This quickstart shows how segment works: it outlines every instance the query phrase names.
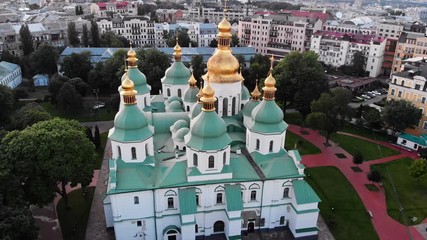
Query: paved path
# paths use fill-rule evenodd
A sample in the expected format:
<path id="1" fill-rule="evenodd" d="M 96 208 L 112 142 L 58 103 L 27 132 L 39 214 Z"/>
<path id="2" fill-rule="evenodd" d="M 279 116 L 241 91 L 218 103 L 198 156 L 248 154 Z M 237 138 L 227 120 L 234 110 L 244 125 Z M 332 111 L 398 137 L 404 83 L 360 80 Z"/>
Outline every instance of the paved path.
<path id="1" fill-rule="evenodd" d="M 347 152 L 336 144 L 332 142 L 330 147 L 326 147 L 323 143 L 325 142 L 325 138 L 316 131 L 298 126 L 290 125 L 288 130 L 298 135 L 311 142 L 323 152 L 320 154 L 302 156 L 302 162 L 306 167 L 329 166 L 336 166 L 346 177 L 356 190 L 367 210 L 372 212 L 373 216 L 372 221 L 380 239 L 400 239 L 398 240 L 411 239 L 415 240 L 424 239 L 422 235 L 417 230 L 415 226 L 411 226 L 407 227 L 399 223 L 390 217 L 387 213 L 385 195 L 383 191 L 375 192 L 369 191 L 363 184 L 369 184 L 365 174 L 370 170 L 370 165 L 394 160 L 405 157 L 417 158 L 416 153 L 410 152 L 397 147 L 391 144 L 361 137 L 353 135 L 360 138 L 399 150 L 401 153 L 397 155 L 380 159 L 365 162 L 359 166 L 364 172 L 355 172 L 350 168 L 355 165 L 352 162 L 352 156 Z M 339 158 L 334 154 L 339 153 L 344 154 L 347 158 Z M 300 133 L 304 130 L 305 134 Z"/>

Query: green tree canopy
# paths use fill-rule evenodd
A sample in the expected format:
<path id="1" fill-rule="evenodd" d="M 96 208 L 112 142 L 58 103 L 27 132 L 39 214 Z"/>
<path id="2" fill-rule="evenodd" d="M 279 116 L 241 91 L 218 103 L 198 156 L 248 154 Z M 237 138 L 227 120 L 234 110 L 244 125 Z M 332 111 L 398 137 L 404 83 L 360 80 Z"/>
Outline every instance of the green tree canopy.
<path id="1" fill-rule="evenodd" d="M 101 88 L 105 88 L 116 89 L 121 83 L 121 78 L 124 73 L 124 67 L 126 55 L 126 51 L 124 50 L 117 50 L 111 58 L 104 62 L 101 74 L 102 78 L 99 80 L 101 80 L 98 84 Z M 94 75 L 92 76 L 97 77 L 95 73 Z"/>
<path id="2" fill-rule="evenodd" d="M 79 41 L 78 34 L 76 28 L 76 26 L 74 22 L 68 22 L 67 32 L 68 34 L 69 45 L 75 47 L 79 45 Z"/>
<path id="3" fill-rule="evenodd" d="M 188 34 L 188 29 L 186 28 L 181 28 L 177 30 L 178 32 L 178 41 L 180 46 L 183 47 L 189 47 L 191 42 L 192 47 L 197 46 L 197 43 L 196 43 L 192 41 L 191 40 Z M 177 37 L 176 33 L 174 34 L 171 32 L 164 31 L 163 35 L 164 39 L 165 37 L 166 43 L 169 47 L 174 47 L 176 44 L 176 37 Z"/>
<path id="4" fill-rule="evenodd" d="M 84 188 L 90 184 L 93 174 L 93 168 L 95 152 L 95 146 L 86 138 L 85 129 L 77 121 L 55 118 L 50 120 L 39 122 L 21 131 L 14 131 L 9 133 L 3 138 L 0 150 L 2 155 L 9 165 L 12 173 L 18 180 L 19 186 L 25 194 L 25 200 L 32 204 L 36 204 L 41 206 L 51 202 L 54 198 L 56 193 L 60 194 L 63 198 L 66 204 L 69 204 L 65 187 L 69 183 L 73 187 L 80 183 Z"/>
<path id="5" fill-rule="evenodd" d="M 407 128 L 412 128 L 419 123 L 418 122 L 422 115 L 421 111 L 409 102 L 404 100 L 396 100 L 392 99 L 387 101 L 382 112 L 382 116 L 383 120 L 388 127 L 393 130 L 394 133 L 403 131 Z"/>
<path id="6" fill-rule="evenodd" d="M 237 35 L 235 34 L 233 34 L 231 40 L 231 47 L 238 47 L 239 45 L 239 39 Z"/>
<path id="7" fill-rule="evenodd" d="M 27 206 L 9 206 L 5 205 L 0 202 L 0 239 L 23 239 L 34 240 L 38 239 L 38 229 L 35 224 L 35 221 L 33 217 L 31 212 Z"/>
<path id="8" fill-rule="evenodd" d="M 63 61 L 61 70 L 64 72 L 64 75 L 70 78 L 74 78 L 78 77 L 82 79 L 86 82 L 88 78 L 88 74 L 92 67 L 91 65 L 90 58 L 90 52 L 83 52 L 81 53 L 72 53 L 71 55 L 64 58 Z"/>
<path id="9" fill-rule="evenodd" d="M 48 90 L 51 96 L 51 99 L 52 103 L 56 103 L 57 101 L 57 97 L 61 88 L 62 88 L 62 85 L 70 79 L 68 77 L 55 74 L 55 76 L 54 74 L 49 82 L 48 89 Z"/>
<path id="10" fill-rule="evenodd" d="M 25 25 L 22 25 L 19 32 L 22 46 L 23 54 L 27 56 L 27 55 L 31 54 L 34 50 L 34 45 L 31 33 L 29 29 L 28 25 L 24 24 Z"/>
<path id="11" fill-rule="evenodd" d="M 62 86 L 58 94 L 57 99 L 59 107 L 64 110 L 69 110 L 74 111 L 79 110 L 82 106 L 82 100 L 81 96 L 70 82 L 65 82 Z"/>
<path id="12" fill-rule="evenodd" d="M 421 159 L 414 160 L 410 167 L 409 168 L 409 175 L 417 181 L 420 181 L 425 175 L 427 171 L 427 160 L 425 159 L 419 158 Z"/>
<path id="13" fill-rule="evenodd" d="M 38 122 L 48 120 L 52 118 L 52 116 L 44 110 L 41 106 L 34 102 L 32 102 L 27 104 L 20 109 L 15 112 L 12 123 L 14 129 L 17 130 L 21 130 Z"/>
<path id="14" fill-rule="evenodd" d="M 110 47 L 121 48 L 130 46 L 128 41 L 125 37 L 117 35 L 113 32 L 112 31 L 108 31 L 105 33 L 101 34 L 101 36 L 100 43 L 101 47 Z"/>
<path id="15" fill-rule="evenodd" d="M 43 44 L 37 48 L 37 50 L 30 54 L 30 61 L 29 61 L 31 69 L 37 74 L 41 73 L 50 75 L 56 73 L 57 71 L 57 63 L 59 56 L 59 54 L 56 48 L 49 45 Z"/>
<path id="16" fill-rule="evenodd" d="M 367 179 L 372 182 L 375 183 L 377 183 L 381 181 L 382 177 L 379 171 L 375 169 L 372 169 L 371 171 L 367 173 Z"/>
<path id="17" fill-rule="evenodd" d="M 363 118 L 367 124 L 367 126 L 371 129 L 378 129 L 382 127 L 382 121 L 381 114 L 377 109 L 369 107 L 368 109 L 363 112 Z"/>
<path id="18" fill-rule="evenodd" d="M 348 105 L 351 99 L 351 93 L 347 89 L 341 88 L 332 89 L 330 93 L 322 93 L 320 98 L 311 104 L 312 112 L 307 117 L 306 122 L 308 126 L 314 129 L 322 130 L 326 132 L 326 142 L 327 144 L 331 134 L 341 129 L 344 125 L 346 120 L 351 114 L 351 109 Z"/>
<path id="19" fill-rule="evenodd" d="M 90 33 L 91 39 L 91 46 L 94 47 L 100 47 L 100 40 L 99 29 L 97 24 L 95 20 L 91 20 L 91 35 Z"/>
<path id="20" fill-rule="evenodd" d="M 196 55 L 192 57 L 191 63 L 191 67 L 193 71 L 193 74 L 196 80 L 200 82 L 202 80 L 201 77 L 204 73 L 206 68 L 206 63 L 203 62 L 203 56 L 200 55 Z"/>
<path id="21" fill-rule="evenodd" d="M 365 71 L 366 65 L 366 58 L 363 53 L 363 52 L 360 51 L 356 51 L 353 55 L 353 57 L 351 63 L 351 68 L 353 72 L 353 75 L 357 76 L 362 77 L 366 75 L 366 69 Z"/>
<path id="22" fill-rule="evenodd" d="M 86 83 L 80 78 L 73 78 L 67 81 L 70 83 L 71 83 L 78 93 L 83 97 L 85 97 L 89 90 L 89 85 Z"/>
<path id="23" fill-rule="evenodd" d="M 161 79 L 164 75 L 167 68 L 171 67 L 171 61 L 170 57 L 166 54 L 156 49 L 150 49 L 146 50 L 138 50 L 137 55 L 139 60 L 138 65 L 142 72 L 146 75 L 148 84 L 152 86 L 152 94 L 157 94 L 161 86 Z"/>
<path id="24" fill-rule="evenodd" d="M 357 165 L 362 164 L 364 160 L 362 153 L 359 151 L 357 151 L 353 156 L 353 163 Z"/>
<path id="25" fill-rule="evenodd" d="M 12 91 L 9 87 L 2 85 L 0 85 L 0 129 L 8 123 L 10 119 L 10 117 L 14 110 L 14 97 Z"/>
<path id="26" fill-rule="evenodd" d="M 86 24 L 83 24 L 82 31 L 82 39 L 83 47 L 89 47 L 89 34 L 88 29 Z"/>
<path id="27" fill-rule="evenodd" d="M 277 86 L 278 90 L 276 96 L 278 100 L 282 101 L 283 110 L 285 111 L 288 105 L 293 104 L 298 111 L 302 114 L 304 118 L 310 113 L 311 102 L 317 100 L 323 92 L 328 91 L 328 82 L 322 65 L 318 60 L 318 55 L 311 51 L 309 51 L 304 53 L 292 52 L 284 57 L 274 69 L 273 73 L 277 81 Z"/>

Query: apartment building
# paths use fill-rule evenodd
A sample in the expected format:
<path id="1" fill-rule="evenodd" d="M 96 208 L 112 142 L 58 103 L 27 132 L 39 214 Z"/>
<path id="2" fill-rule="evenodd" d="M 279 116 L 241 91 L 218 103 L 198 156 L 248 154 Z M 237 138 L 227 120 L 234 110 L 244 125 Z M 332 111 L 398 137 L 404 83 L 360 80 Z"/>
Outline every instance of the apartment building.
<path id="1" fill-rule="evenodd" d="M 108 17 L 108 13 L 126 15 L 136 16 L 137 14 L 137 3 L 135 2 L 119 1 L 112 1 L 110 2 L 102 2 L 92 3 L 90 6 L 90 13 L 96 16 L 103 17 Z"/>
<path id="2" fill-rule="evenodd" d="M 241 46 L 250 46 L 255 48 L 258 53 L 272 55 L 280 59 L 292 51 L 296 51 L 303 52 L 309 50 L 311 44 L 310 40 L 313 33 L 321 30 L 323 22 L 317 15 L 326 15 L 323 13 L 315 13 L 295 11 L 288 11 L 276 15 L 266 16 L 267 17 L 259 16 L 249 18 L 239 21 L 238 34 Z"/>
<path id="3" fill-rule="evenodd" d="M 328 21 L 323 25 L 322 30 L 325 31 L 332 31 L 342 33 L 360 34 L 371 35 L 375 35 L 376 33 L 375 29 L 369 28 L 370 27 L 359 26 L 351 24 L 338 24 L 338 22 L 334 21 Z"/>
<path id="4" fill-rule="evenodd" d="M 404 25 L 400 23 L 394 21 L 394 22 L 389 21 L 386 21 L 378 23 L 377 28 L 377 32 L 378 36 L 382 37 L 391 38 L 399 38 L 401 32 L 403 31 Z"/>
<path id="5" fill-rule="evenodd" d="M 319 31 L 314 34 L 312 38 L 311 50 L 319 55 L 319 60 L 327 64 L 337 67 L 351 64 L 353 58 L 353 54 L 357 51 L 362 52 L 366 58 L 366 72 L 369 72 L 369 77 L 376 77 L 381 74 L 381 69 L 383 61 L 386 43 L 385 38 L 377 37 L 373 35 L 354 34 L 325 31 Z"/>
<path id="6" fill-rule="evenodd" d="M 148 20 L 147 18 L 139 16 L 128 16 L 122 17 L 118 16 L 113 18 L 100 18 L 96 21 L 99 28 L 101 34 L 110 31 L 116 34 L 124 37 L 130 41 L 132 41 L 133 45 L 137 47 L 150 46 L 155 46 L 155 32 L 154 23 Z"/>
<path id="7" fill-rule="evenodd" d="M 208 47 L 212 40 L 216 38 L 217 30 L 215 24 L 211 23 L 204 23 L 199 22 L 195 23 L 184 23 L 170 24 L 166 23 L 160 24 L 155 23 L 155 38 L 156 42 L 155 43 L 156 47 L 167 47 L 166 42 L 164 36 L 164 32 L 175 34 L 177 30 L 185 28 L 189 37 L 191 41 L 197 43 L 197 46 L 191 46 L 194 47 Z"/>
<path id="8" fill-rule="evenodd" d="M 218 22 L 222 20 L 224 15 L 223 8 L 212 8 L 200 6 L 201 7 L 193 7 L 188 9 L 184 12 L 185 18 L 197 21 L 202 21 L 207 19 L 211 22 Z M 254 14 L 254 11 L 252 7 L 246 5 L 245 7 L 241 7 L 231 8 L 227 9 L 227 18 L 232 19 L 236 19 L 241 20 L 246 17 Z"/>
<path id="9" fill-rule="evenodd" d="M 419 46 L 423 43 L 423 39 L 425 39 L 425 34 L 423 33 L 415 32 L 403 31 L 400 36 L 398 40 L 397 46 L 394 57 L 392 69 L 392 73 L 397 73 L 402 71 L 403 70 L 402 65 L 403 61 L 409 58 L 411 58 L 415 56 L 415 48 L 418 47 L 421 51 L 422 47 L 423 46 Z M 422 52 L 417 51 L 417 56 L 423 56 Z"/>
<path id="10" fill-rule="evenodd" d="M 422 113 L 422 116 L 420 120 L 418 125 L 413 129 L 406 129 L 405 132 L 414 135 L 427 134 L 427 86 L 426 82 L 427 72 L 427 65 L 422 57 L 417 57 L 404 60 L 405 66 L 401 72 L 393 73 L 389 82 L 389 87 L 387 99 L 402 99 L 410 102 L 416 107 L 420 109 Z"/>
<path id="11" fill-rule="evenodd" d="M 392 71 L 394 55 L 396 50 L 398 39 L 390 38 L 386 38 L 386 44 L 384 54 L 383 62 L 382 66 L 381 75 L 388 77 L 389 77 Z"/>
<path id="12" fill-rule="evenodd" d="M 181 20 L 183 17 L 184 13 L 182 10 L 170 9 L 158 9 L 157 8 L 156 13 L 157 18 L 158 16 L 159 22 L 170 23 L 175 23 L 178 21 L 176 20 Z"/>

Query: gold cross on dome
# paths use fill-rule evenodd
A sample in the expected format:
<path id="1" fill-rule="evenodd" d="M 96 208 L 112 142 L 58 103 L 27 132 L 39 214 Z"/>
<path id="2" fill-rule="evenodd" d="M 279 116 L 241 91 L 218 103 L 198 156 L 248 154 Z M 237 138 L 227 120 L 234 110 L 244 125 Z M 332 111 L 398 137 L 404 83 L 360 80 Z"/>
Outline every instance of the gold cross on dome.
<path id="1" fill-rule="evenodd" d="M 272 56 L 271 54 L 270 61 L 270 66 L 271 64 L 270 68 L 273 68 L 274 58 L 273 54 Z"/>
<path id="2" fill-rule="evenodd" d="M 226 18 L 227 6 L 227 0 L 224 0 L 224 9 L 223 10 L 224 14 L 224 18 Z"/>

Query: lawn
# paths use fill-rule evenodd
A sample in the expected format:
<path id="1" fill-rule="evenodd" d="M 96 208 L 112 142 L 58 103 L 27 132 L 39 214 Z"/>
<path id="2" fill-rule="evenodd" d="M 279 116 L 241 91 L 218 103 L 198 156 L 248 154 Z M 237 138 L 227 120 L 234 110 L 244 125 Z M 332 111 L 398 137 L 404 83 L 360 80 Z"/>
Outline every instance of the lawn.
<path id="1" fill-rule="evenodd" d="M 298 112 L 293 112 L 291 113 L 285 113 L 284 120 L 285 122 L 289 124 L 300 125 L 300 126 L 303 125 L 303 120 L 302 115 Z"/>
<path id="2" fill-rule="evenodd" d="M 340 147 L 341 147 L 349 153 L 353 155 L 359 150 L 362 154 L 365 161 L 372 160 L 399 154 L 399 151 L 380 145 L 361 139 L 350 136 L 339 134 L 331 134 L 331 140 L 336 143 L 339 143 Z"/>
<path id="3" fill-rule="evenodd" d="M 321 153 L 321 152 L 318 148 L 308 141 L 293 133 L 289 131 L 286 132 L 285 149 L 290 150 L 295 149 L 296 144 L 297 146 L 297 151 L 298 149 L 301 155 L 316 154 Z"/>
<path id="4" fill-rule="evenodd" d="M 350 123 L 346 123 L 344 128 L 341 130 L 340 131 L 354 134 L 368 138 L 380 141 L 386 141 L 384 142 L 390 141 L 391 137 L 382 132 L 375 132 L 365 128 L 360 128 L 355 125 Z"/>
<path id="5" fill-rule="evenodd" d="M 342 173 L 335 167 L 318 167 L 314 168 L 306 168 L 306 180 L 313 188 L 322 200 L 319 204 L 320 212 L 334 236 L 336 240 L 359 239 L 367 240 L 372 239 L 379 239 L 379 238 L 371 222 L 370 217 L 365 208 L 357 193 Z"/>
<path id="6" fill-rule="evenodd" d="M 102 168 L 101 167 L 101 166 L 104 154 L 104 151 L 108 136 L 108 132 L 105 132 L 100 134 L 101 141 L 100 148 L 96 150 L 96 161 L 94 165 L 94 170 Z"/>
<path id="7" fill-rule="evenodd" d="M 58 217 L 60 224 L 63 237 L 64 240 L 72 239 L 75 240 L 85 239 L 86 229 L 90 211 L 93 197 L 95 189 L 95 187 L 88 187 L 88 192 L 87 199 L 83 198 L 81 189 L 74 190 L 68 194 L 69 198 L 69 202 L 70 208 L 66 209 L 63 199 L 60 200 L 57 205 L 57 211 Z"/>
<path id="8" fill-rule="evenodd" d="M 58 117 L 70 119 L 74 119 L 80 122 L 106 121 L 113 120 L 116 113 L 116 112 L 112 111 L 108 112 L 106 108 L 95 110 L 82 110 L 78 112 L 72 113 L 74 112 L 64 111 L 57 108 L 52 104 L 48 102 L 45 102 L 40 104 L 46 111 L 54 117 Z"/>
<path id="9" fill-rule="evenodd" d="M 427 216 L 427 178 L 422 179 L 421 181 L 417 182 L 411 177 L 410 178 L 408 169 L 413 160 L 409 158 L 403 158 L 391 162 L 380 164 L 372 165 L 371 168 L 376 169 L 380 172 L 383 177 L 383 185 L 385 189 L 388 214 L 393 218 L 403 224 L 412 225 L 422 222 Z M 406 223 L 399 211 L 400 207 L 398 203 L 391 184 L 390 178 L 392 178 L 397 194 L 398 199 L 403 207 L 406 218 Z M 413 217 L 417 217 L 417 221 L 412 221 Z"/>

